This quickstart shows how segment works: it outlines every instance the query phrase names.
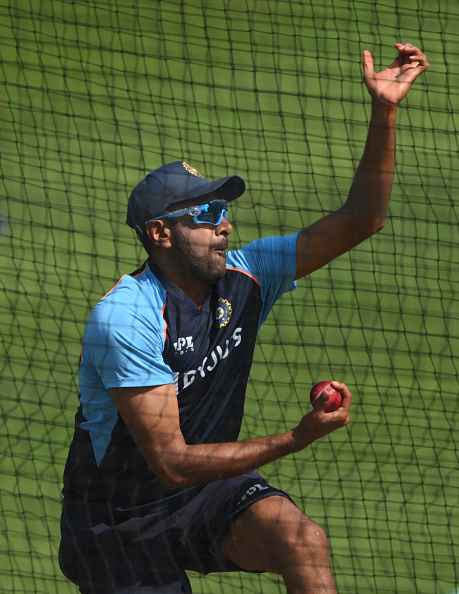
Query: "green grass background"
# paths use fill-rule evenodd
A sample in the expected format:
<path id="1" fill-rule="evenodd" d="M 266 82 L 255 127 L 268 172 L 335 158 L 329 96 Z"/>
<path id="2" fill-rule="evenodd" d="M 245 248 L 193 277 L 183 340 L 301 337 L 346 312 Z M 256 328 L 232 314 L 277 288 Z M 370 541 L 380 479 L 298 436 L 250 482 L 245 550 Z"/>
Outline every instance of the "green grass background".
<path id="1" fill-rule="evenodd" d="M 64 594 L 77 591 L 60 573 L 57 562 L 61 479 L 77 404 L 77 367 L 83 326 L 93 306 L 121 275 L 134 269 L 144 258 L 131 230 L 124 224 L 128 192 L 149 171 L 170 160 L 185 159 L 210 179 L 237 172 L 247 180 L 247 193 L 231 208 L 233 249 L 258 236 L 292 232 L 343 204 L 363 148 L 371 101 L 361 83 L 363 49 L 372 51 L 377 70 L 395 58 L 394 41 L 409 41 L 425 49 L 432 66 L 405 100 L 399 114 L 397 168 L 389 219 L 383 232 L 300 283 L 295 293 L 284 296 L 261 331 L 248 393 L 243 437 L 291 429 L 309 407 L 308 390 L 316 380 L 333 378 L 345 381 L 354 393 L 352 424 L 302 452 L 265 467 L 263 473 L 291 495 L 328 533 L 339 592 L 449 594 L 459 583 L 458 375 L 459 321 L 458 191 L 459 5 L 456 0 L 220 0 L 98 0 L 0 0 L 1 237 L 0 242 L 1 295 L 0 584 L 1 592 Z M 283 585 L 272 575 L 223 574 L 204 577 L 192 574 L 194 593 L 283 593 Z"/>

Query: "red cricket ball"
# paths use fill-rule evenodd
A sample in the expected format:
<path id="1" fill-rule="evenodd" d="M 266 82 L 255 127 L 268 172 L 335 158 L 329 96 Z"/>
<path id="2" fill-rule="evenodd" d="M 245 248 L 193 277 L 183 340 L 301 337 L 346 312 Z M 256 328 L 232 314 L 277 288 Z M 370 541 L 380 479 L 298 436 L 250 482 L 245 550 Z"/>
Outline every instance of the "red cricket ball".
<path id="1" fill-rule="evenodd" d="M 315 402 L 322 392 L 325 391 L 329 395 L 329 399 L 327 404 L 325 408 L 326 413 L 335 411 L 341 406 L 342 402 L 342 397 L 341 393 L 337 391 L 331 386 L 331 382 L 327 380 L 318 382 L 312 387 L 310 394 L 310 399 L 313 406 L 314 406 Z"/>

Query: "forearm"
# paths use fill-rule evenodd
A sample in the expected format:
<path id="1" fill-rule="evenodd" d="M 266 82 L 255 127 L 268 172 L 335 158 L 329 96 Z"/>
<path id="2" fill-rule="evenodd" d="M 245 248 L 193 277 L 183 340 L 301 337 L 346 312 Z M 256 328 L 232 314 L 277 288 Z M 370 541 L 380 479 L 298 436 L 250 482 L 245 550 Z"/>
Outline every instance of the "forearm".
<path id="1" fill-rule="evenodd" d="M 155 447 L 150 450 L 151 454 L 150 464 L 157 475 L 166 487 L 177 488 L 219 480 L 253 470 L 282 457 L 302 450 L 317 440 L 346 425 L 349 421 L 349 413 L 352 395 L 344 383 L 334 382 L 334 387 L 340 391 L 343 398 L 341 407 L 333 413 L 325 413 L 324 410 L 329 397 L 323 393 L 314 405 L 314 409 L 305 414 L 294 429 L 274 435 L 235 442 L 187 445 L 178 431 L 169 440 L 161 438 L 162 448 Z M 149 460 L 148 451 L 143 450 L 145 457 Z"/>
<path id="2" fill-rule="evenodd" d="M 304 448 L 307 444 L 307 439 L 304 435 L 297 435 L 302 432 L 297 428 L 281 434 L 228 443 L 220 443 L 188 445 L 178 440 L 169 444 L 167 451 L 161 457 L 161 463 L 152 463 L 153 468 L 165 486 L 171 488 L 182 488 L 187 486 L 209 482 L 226 478 L 256 469 L 268 463 Z"/>
<path id="3" fill-rule="evenodd" d="M 215 443 L 187 444 L 181 430 L 177 398 L 173 384 L 162 385 L 146 389 L 142 387 L 110 389 L 110 393 L 126 425 L 150 468 L 166 488 L 174 489 L 213 481 L 233 476 L 256 469 L 283 456 L 300 451 L 316 440 L 347 424 L 349 420 L 351 394 L 345 385 L 335 382 L 333 386 L 343 394 L 343 406 L 333 413 L 325 415 L 326 396 L 302 417 L 298 425 L 294 429 L 275 435 L 227 443 Z"/>
<path id="4" fill-rule="evenodd" d="M 385 220 L 393 183 L 394 174 L 396 141 L 395 132 L 396 117 L 398 106 L 373 99 L 372 113 L 364 153 L 357 170 L 347 200 L 342 209 L 348 213 L 352 213 L 357 222 L 356 232 L 363 234 L 364 238 L 371 235 L 384 227 Z"/>

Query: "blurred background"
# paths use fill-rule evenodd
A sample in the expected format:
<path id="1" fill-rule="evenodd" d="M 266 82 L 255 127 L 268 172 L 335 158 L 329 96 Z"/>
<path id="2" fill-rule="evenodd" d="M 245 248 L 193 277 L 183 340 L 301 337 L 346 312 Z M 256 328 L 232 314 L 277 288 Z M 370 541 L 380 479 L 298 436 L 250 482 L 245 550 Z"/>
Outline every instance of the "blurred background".
<path id="1" fill-rule="evenodd" d="M 290 493 L 300 507 L 327 531 L 339 593 L 447 594 L 459 585 L 458 394 L 459 308 L 458 192 L 459 6 L 457 0 L 131 0 L 0 0 L 0 215 L 1 417 L 0 434 L 0 588 L 2 592 L 64 594 L 77 591 L 61 574 L 57 562 L 62 473 L 73 431 L 73 419 L 78 403 L 77 369 L 82 335 L 89 312 L 122 275 L 136 269 L 145 260 L 139 243 L 125 221 L 127 200 L 132 187 L 151 170 L 167 162 L 185 159 L 211 180 L 236 172 L 247 181 L 247 193 L 231 207 L 231 249 L 262 236 L 292 233 L 341 205 L 345 200 L 364 145 L 372 101 L 362 83 L 362 50 L 371 50 L 378 71 L 396 58 L 395 42 L 408 41 L 423 48 L 432 66 L 415 84 L 399 110 L 396 175 L 389 217 L 384 231 L 298 284 L 297 290 L 281 299 L 260 333 L 248 394 L 242 438 L 291 429 L 309 407 L 309 389 L 317 380 L 336 379 L 347 383 L 354 395 L 351 425 L 299 453 L 263 468 L 269 481 Z M 275 575 L 217 574 L 204 577 L 191 573 L 194 593 L 282 593 L 284 588 Z"/>

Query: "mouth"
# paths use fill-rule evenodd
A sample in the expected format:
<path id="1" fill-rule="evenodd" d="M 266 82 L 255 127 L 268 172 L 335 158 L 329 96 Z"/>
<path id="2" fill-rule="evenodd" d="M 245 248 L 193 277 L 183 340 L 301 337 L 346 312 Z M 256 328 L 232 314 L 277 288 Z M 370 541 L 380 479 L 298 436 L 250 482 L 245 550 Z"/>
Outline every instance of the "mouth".
<path id="1" fill-rule="evenodd" d="M 220 254 L 225 254 L 226 250 L 228 246 L 228 241 L 226 241 L 219 244 L 212 248 L 212 250 Z"/>
<path id="2" fill-rule="evenodd" d="M 213 251 L 217 256 L 218 257 L 222 259 L 226 260 L 226 251 L 223 249 L 214 249 Z"/>

